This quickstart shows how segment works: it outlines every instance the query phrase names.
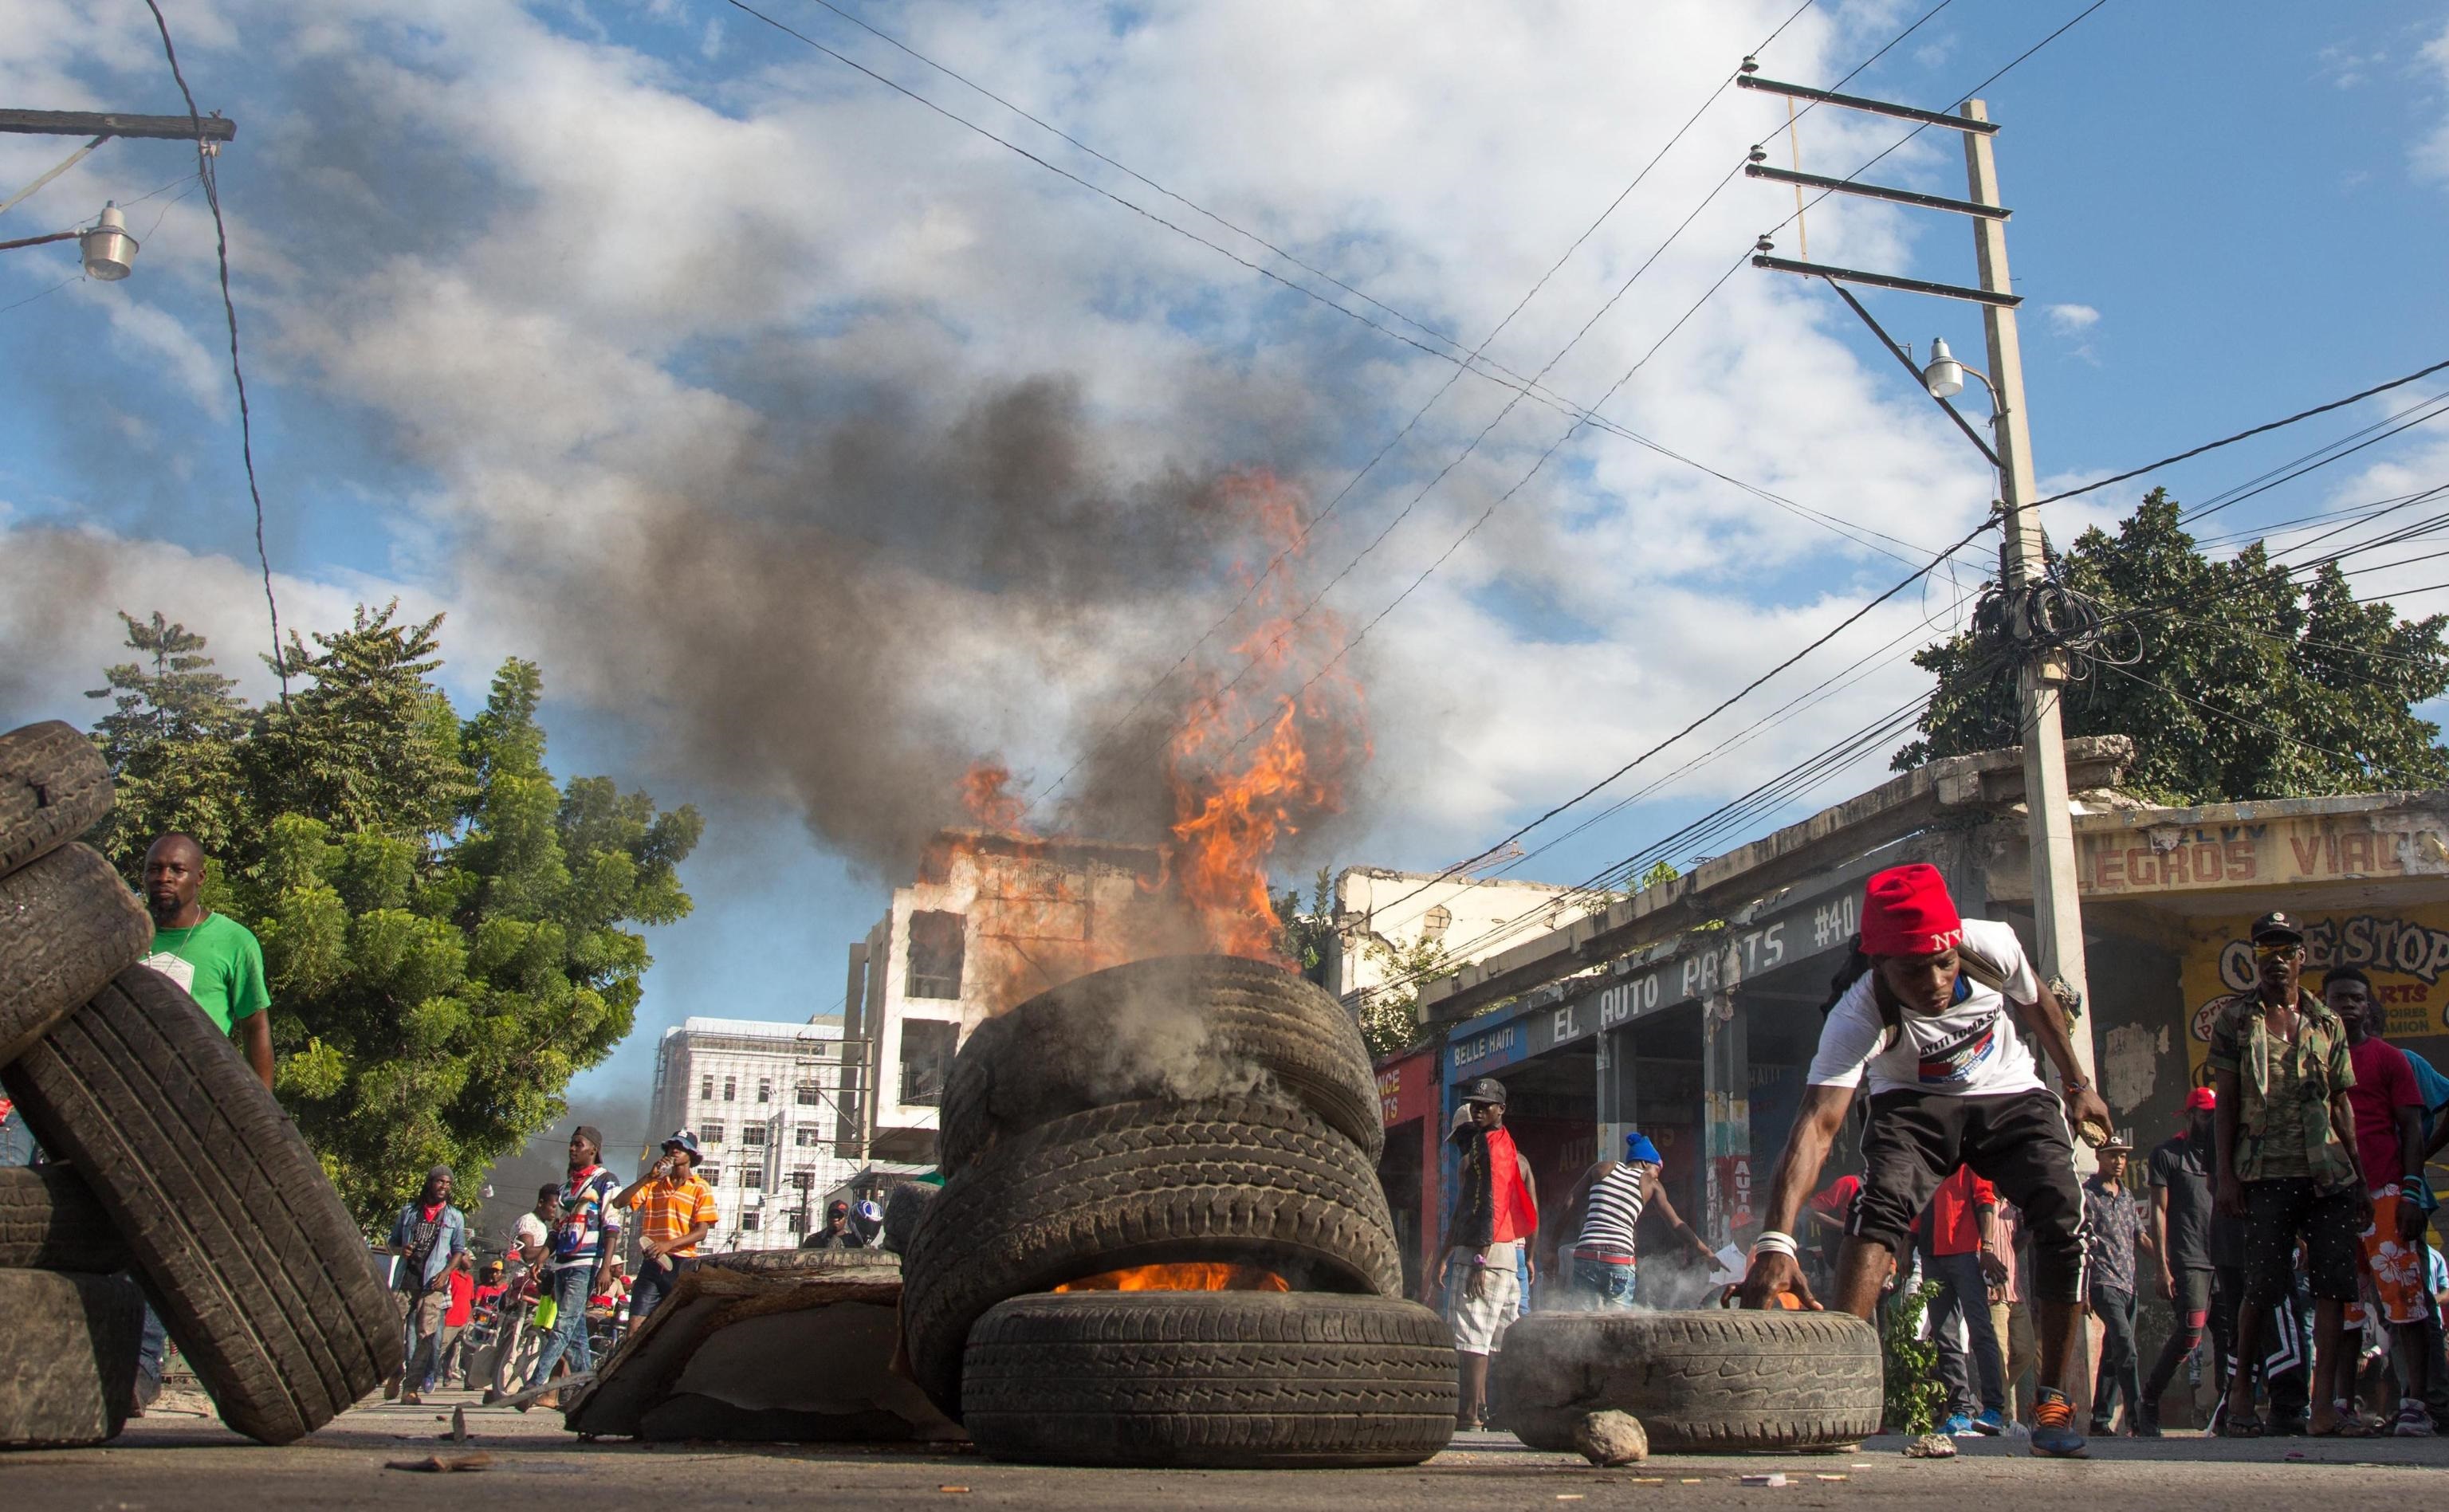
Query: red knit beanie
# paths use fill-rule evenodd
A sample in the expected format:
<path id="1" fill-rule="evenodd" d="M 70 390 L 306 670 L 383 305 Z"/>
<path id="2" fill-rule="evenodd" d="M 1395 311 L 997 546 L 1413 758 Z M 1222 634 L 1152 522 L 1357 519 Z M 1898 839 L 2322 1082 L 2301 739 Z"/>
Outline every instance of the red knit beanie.
<path id="1" fill-rule="evenodd" d="M 1876 872 L 1867 881 L 1861 929 L 1861 947 L 1867 954 L 1908 956 L 1935 954 L 1961 944 L 1961 920 L 1938 869 L 1926 864 L 1910 864 Z"/>

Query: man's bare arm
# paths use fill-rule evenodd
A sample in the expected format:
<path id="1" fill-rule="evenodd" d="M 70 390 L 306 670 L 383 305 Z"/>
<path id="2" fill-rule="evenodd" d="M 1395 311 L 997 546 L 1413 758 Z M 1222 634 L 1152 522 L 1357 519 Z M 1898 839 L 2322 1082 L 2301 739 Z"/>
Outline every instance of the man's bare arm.
<path id="1" fill-rule="evenodd" d="M 236 1032 L 245 1058 L 268 1092 L 274 1088 L 276 1070 L 268 1010 L 261 1010 L 239 1021 Z"/>
<path id="2" fill-rule="evenodd" d="M 2085 1123 L 2095 1123 L 2106 1130 L 2113 1123 L 2109 1109 L 2090 1084 L 2077 1059 L 2064 1008 L 2047 984 L 2038 984 L 2038 997 L 2034 1003 L 2014 1005 L 2017 1017 L 2034 1035 L 2060 1075 L 2066 1091 L 2062 1094 L 2072 1133 L 2078 1133 Z"/>
<path id="3" fill-rule="evenodd" d="M 1842 1126 L 1854 1099 L 1854 1087 L 1813 1084 L 1805 1087 L 1788 1140 L 1771 1178 L 1764 1229 L 1788 1234 L 1804 1199 L 1816 1184 L 1836 1134 Z M 1809 1307 L 1819 1307 L 1793 1255 L 1761 1253 L 1756 1254 L 1738 1292 L 1745 1308 L 1766 1307 L 1772 1294 L 1790 1290 L 1803 1297 Z"/>

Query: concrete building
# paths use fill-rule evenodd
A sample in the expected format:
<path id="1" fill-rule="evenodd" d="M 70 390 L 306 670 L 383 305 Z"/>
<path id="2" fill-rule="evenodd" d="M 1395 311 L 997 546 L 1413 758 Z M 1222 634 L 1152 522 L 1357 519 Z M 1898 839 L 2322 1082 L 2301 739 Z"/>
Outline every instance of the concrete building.
<path id="1" fill-rule="evenodd" d="M 1933 762 L 1584 918 L 1461 967 L 1420 990 L 1421 1041 L 1379 1067 L 1392 1171 L 1417 1172 L 1410 1188 L 1389 1178 L 1391 1201 L 1415 1207 L 1425 1252 L 1451 1199 L 1454 1165 L 1440 1137 L 1464 1081 L 1490 1074 L 1509 1086 L 1508 1124 L 1548 1193 L 1562 1193 L 1594 1157 L 1636 1126 L 1662 1149 L 1668 1193 L 1714 1244 L 1744 1243 L 1757 1227 L 1755 1195 L 1788 1137 L 1832 977 L 1858 927 L 1862 882 L 1873 871 L 1913 860 L 1938 867 L 1965 915 L 2009 921 L 2033 947 L 2020 751 L 2011 748 Z M 2179 809 L 2150 806 L 2114 789 L 2131 743 L 2112 736 L 2067 742 L 2091 1001 L 2082 1007 L 2102 1093 L 2118 1123 L 2146 1150 L 2176 1130 L 2185 1095 L 2201 1081 L 2211 1017 L 2229 995 L 2252 987 L 2249 921 L 2273 908 L 2298 914 L 2308 926 L 2308 985 L 2332 965 L 2359 966 L 2372 976 L 2393 1043 L 2449 1068 L 2449 793 L 2355 794 Z M 1854 1138 L 1840 1138 L 1822 1179 L 1860 1166 Z"/>
<path id="2" fill-rule="evenodd" d="M 1406 960 L 1433 954 L 1452 961 L 1474 961 L 1581 918 L 1601 901 L 1564 886 L 1507 878 L 1476 878 L 1465 872 L 1450 876 L 1356 866 L 1337 874 L 1332 885 L 1336 945 L 1328 961 L 1326 986 L 1349 1004 L 1382 986 Z"/>
<path id="3" fill-rule="evenodd" d="M 1157 888 L 1164 861 L 1155 848 L 991 832 L 948 829 L 929 844 L 916 883 L 894 890 L 888 910 L 863 942 L 850 947 L 844 1030 L 863 1050 L 856 1075 L 846 1081 L 836 1141 L 845 1158 L 923 1169 L 933 1167 L 941 1092 L 958 1044 L 983 1019 L 1059 983 L 1118 962 L 1162 951 L 1178 929 Z M 1179 948 L 1203 947 L 1185 937 Z"/>
<path id="4" fill-rule="evenodd" d="M 827 1019 L 792 1023 L 693 1017 L 665 1032 L 658 1045 L 650 1120 L 655 1140 L 684 1126 L 697 1132 L 705 1158 L 699 1173 L 714 1188 L 721 1216 L 706 1247 L 716 1250 L 791 1249 L 812 1226 L 821 1226 L 823 1194 L 839 1186 L 858 1167 L 836 1150 L 846 1081 L 855 1085 L 860 1061 L 858 1044 L 845 1039 L 841 1023 Z"/>

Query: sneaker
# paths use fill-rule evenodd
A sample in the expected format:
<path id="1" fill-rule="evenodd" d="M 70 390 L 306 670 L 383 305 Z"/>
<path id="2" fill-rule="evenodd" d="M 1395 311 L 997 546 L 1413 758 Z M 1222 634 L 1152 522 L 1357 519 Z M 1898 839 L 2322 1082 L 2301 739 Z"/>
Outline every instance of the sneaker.
<path id="1" fill-rule="evenodd" d="M 1970 1425 L 1975 1431 L 1985 1436 L 1997 1436 L 2006 1429 L 2006 1421 L 2002 1412 L 1996 1408 L 1986 1408 L 1972 1418 Z"/>
<path id="2" fill-rule="evenodd" d="M 2073 1407 L 2063 1391 L 2045 1388 L 2038 1393 L 2035 1409 L 2035 1421 L 2031 1442 L 2031 1452 L 2037 1456 L 2065 1457 L 2086 1457 L 2086 1440 L 2075 1431 Z"/>
<path id="3" fill-rule="evenodd" d="M 1957 1412 L 1946 1417 L 1937 1431 L 1949 1438 L 1968 1437 L 1973 1435 L 1975 1430 L 1972 1418 L 1965 1413 Z"/>
<path id="4" fill-rule="evenodd" d="M 2435 1436 L 2436 1430 L 2432 1418 L 2424 1404 L 2419 1399 L 2403 1399 L 2392 1431 L 2394 1436 L 2415 1438 Z"/>
<path id="5" fill-rule="evenodd" d="M 2131 1428 L 2133 1436 L 2139 1439 L 2160 1439 L 2164 1437 L 2156 1411 L 2147 1409 L 2137 1413 Z"/>

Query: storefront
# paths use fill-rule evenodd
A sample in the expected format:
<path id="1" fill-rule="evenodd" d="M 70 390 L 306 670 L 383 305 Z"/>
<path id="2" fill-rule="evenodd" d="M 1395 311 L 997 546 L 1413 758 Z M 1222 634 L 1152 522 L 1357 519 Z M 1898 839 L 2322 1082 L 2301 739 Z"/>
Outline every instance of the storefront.
<path id="1" fill-rule="evenodd" d="M 1438 1236 L 1439 1193 L 1428 1177 L 1440 1168 L 1439 1150 L 1441 1127 L 1437 1051 L 1425 1048 L 1380 1064 L 1377 1076 L 1385 1142 L 1379 1168 L 1403 1262 L 1405 1295 L 1415 1295 L 1435 1256 L 1430 1253 Z"/>

